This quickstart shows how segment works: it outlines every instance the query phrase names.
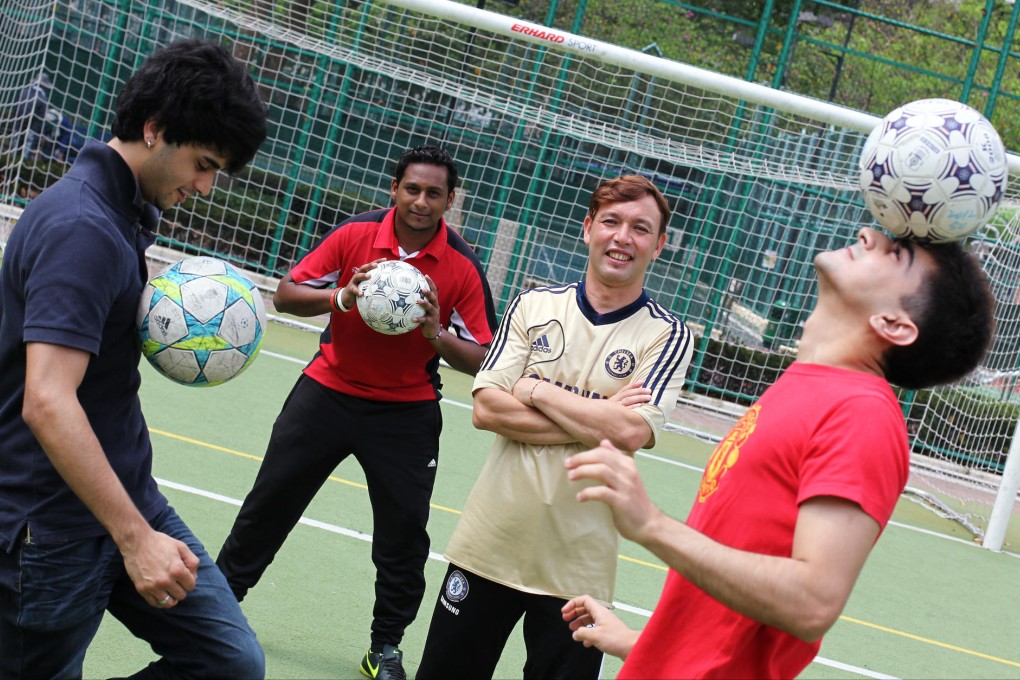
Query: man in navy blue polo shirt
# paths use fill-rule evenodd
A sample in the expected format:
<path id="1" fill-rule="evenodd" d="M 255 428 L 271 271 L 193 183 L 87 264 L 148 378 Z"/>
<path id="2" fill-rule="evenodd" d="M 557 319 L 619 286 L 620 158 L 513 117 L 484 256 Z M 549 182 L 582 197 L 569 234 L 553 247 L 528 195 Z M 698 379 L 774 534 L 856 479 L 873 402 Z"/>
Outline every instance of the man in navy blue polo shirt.
<path id="1" fill-rule="evenodd" d="M 210 190 L 217 170 L 237 171 L 251 160 L 266 135 L 266 110 L 245 67 L 217 44 L 191 40 L 176 43 L 149 56 L 118 97 L 110 142 L 89 141 L 68 174 L 29 204 L 11 234 L 0 275 L 0 677 L 81 677 L 84 655 L 107 610 L 163 657 L 147 669 L 148 674 L 196 677 L 259 677 L 264 675 L 264 655 L 224 579 L 195 536 L 170 507 L 151 476 L 152 449 L 138 399 L 140 350 L 135 333 L 135 313 L 147 275 L 143 251 L 152 243 L 160 211 Z"/>

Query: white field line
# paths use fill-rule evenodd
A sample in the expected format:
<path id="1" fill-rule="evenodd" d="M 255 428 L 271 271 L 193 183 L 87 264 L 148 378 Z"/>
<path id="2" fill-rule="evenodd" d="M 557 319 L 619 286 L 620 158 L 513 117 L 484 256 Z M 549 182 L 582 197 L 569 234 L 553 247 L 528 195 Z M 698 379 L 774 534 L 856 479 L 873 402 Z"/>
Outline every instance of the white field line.
<path id="1" fill-rule="evenodd" d="M 242 501 L 212 492 L 158 478 L 156 482 L 163 487 L 239 507 Z M 301 516 L 299 523 L 318 529 L 367 542 L 372 542 L 372 536 L 366 533 L 311 519 Z M 892 676 L 875 672 L 862 668 L 826 659 L 822 657 L 815 657 L 814 662 L 840 669 L 864 677 L 895 680 L 896 676 Z M 648 618 L 652 614 L 649 610 L 619 602 L 613 602 L 615 608 Z M 443 556 L 430 550 L 429 558 L 442 562 L 448 562 Z"/>

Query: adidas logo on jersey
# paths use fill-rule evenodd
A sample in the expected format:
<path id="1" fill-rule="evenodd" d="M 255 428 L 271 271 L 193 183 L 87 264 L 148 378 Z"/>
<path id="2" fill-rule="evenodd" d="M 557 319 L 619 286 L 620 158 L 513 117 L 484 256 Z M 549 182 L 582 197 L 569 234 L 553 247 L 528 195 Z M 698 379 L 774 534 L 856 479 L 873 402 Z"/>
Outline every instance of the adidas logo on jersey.
<path id="1" fill-rule="evenodd" d="M 427 468 L 435 468 L 437 465 L 435 458 L 431 459 L 427 466 Z"/>
<path id="2" fill-rule="evenodd" d="M 551 350 L 547 336 L 544 334 L 531 344 L 531 352 L 551 353 Z"/>

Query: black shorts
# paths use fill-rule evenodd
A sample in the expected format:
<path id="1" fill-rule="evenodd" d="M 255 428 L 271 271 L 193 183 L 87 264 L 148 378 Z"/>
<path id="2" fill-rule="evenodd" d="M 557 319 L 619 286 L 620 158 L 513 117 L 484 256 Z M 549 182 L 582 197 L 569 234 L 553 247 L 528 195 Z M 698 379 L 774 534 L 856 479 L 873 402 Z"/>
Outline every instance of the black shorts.
<path id="1" fill-rule="evenodd" d="M 593 647 L 588 648 L 573 640 L 571 630 L 560 614 L 566 599 L 528 593 L 496 583 L 451 564 L 436 603 L 420 665 L 415 676 L 417 680 L 461 678 L 479 679 L 492 677 L 508 637 L 520 619 L 524 616 L 523 633 L 528 656 L 522 673 L 525 680 L 550 679 L 598 679 L 604 654 Z"/>

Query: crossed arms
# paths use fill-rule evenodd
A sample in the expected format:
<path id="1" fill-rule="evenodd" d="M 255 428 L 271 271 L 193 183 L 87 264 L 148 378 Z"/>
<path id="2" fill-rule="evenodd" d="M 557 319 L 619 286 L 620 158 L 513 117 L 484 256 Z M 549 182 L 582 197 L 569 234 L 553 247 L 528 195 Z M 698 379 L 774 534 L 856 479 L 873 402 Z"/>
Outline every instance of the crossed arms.
<path id="1" fill-rule="evenodd" d="M 522 376 L 514 385 L 511 393 L 491 386 L 474 391 L 473 421 L 476 428 L 490 430 L 512 439 L 535 445 L 552 445 L 578 442 L 593 447 L 600 441 L 607 440 L 622 450 L 634 451 L 649 443 L 653 435 L 651 428 L 645 419 L 633 409 L 651 400 L 651 392 L 639 382 L 628 385 L 608 399 L 593 399 L 578 395 L 536 378 Z"/>

